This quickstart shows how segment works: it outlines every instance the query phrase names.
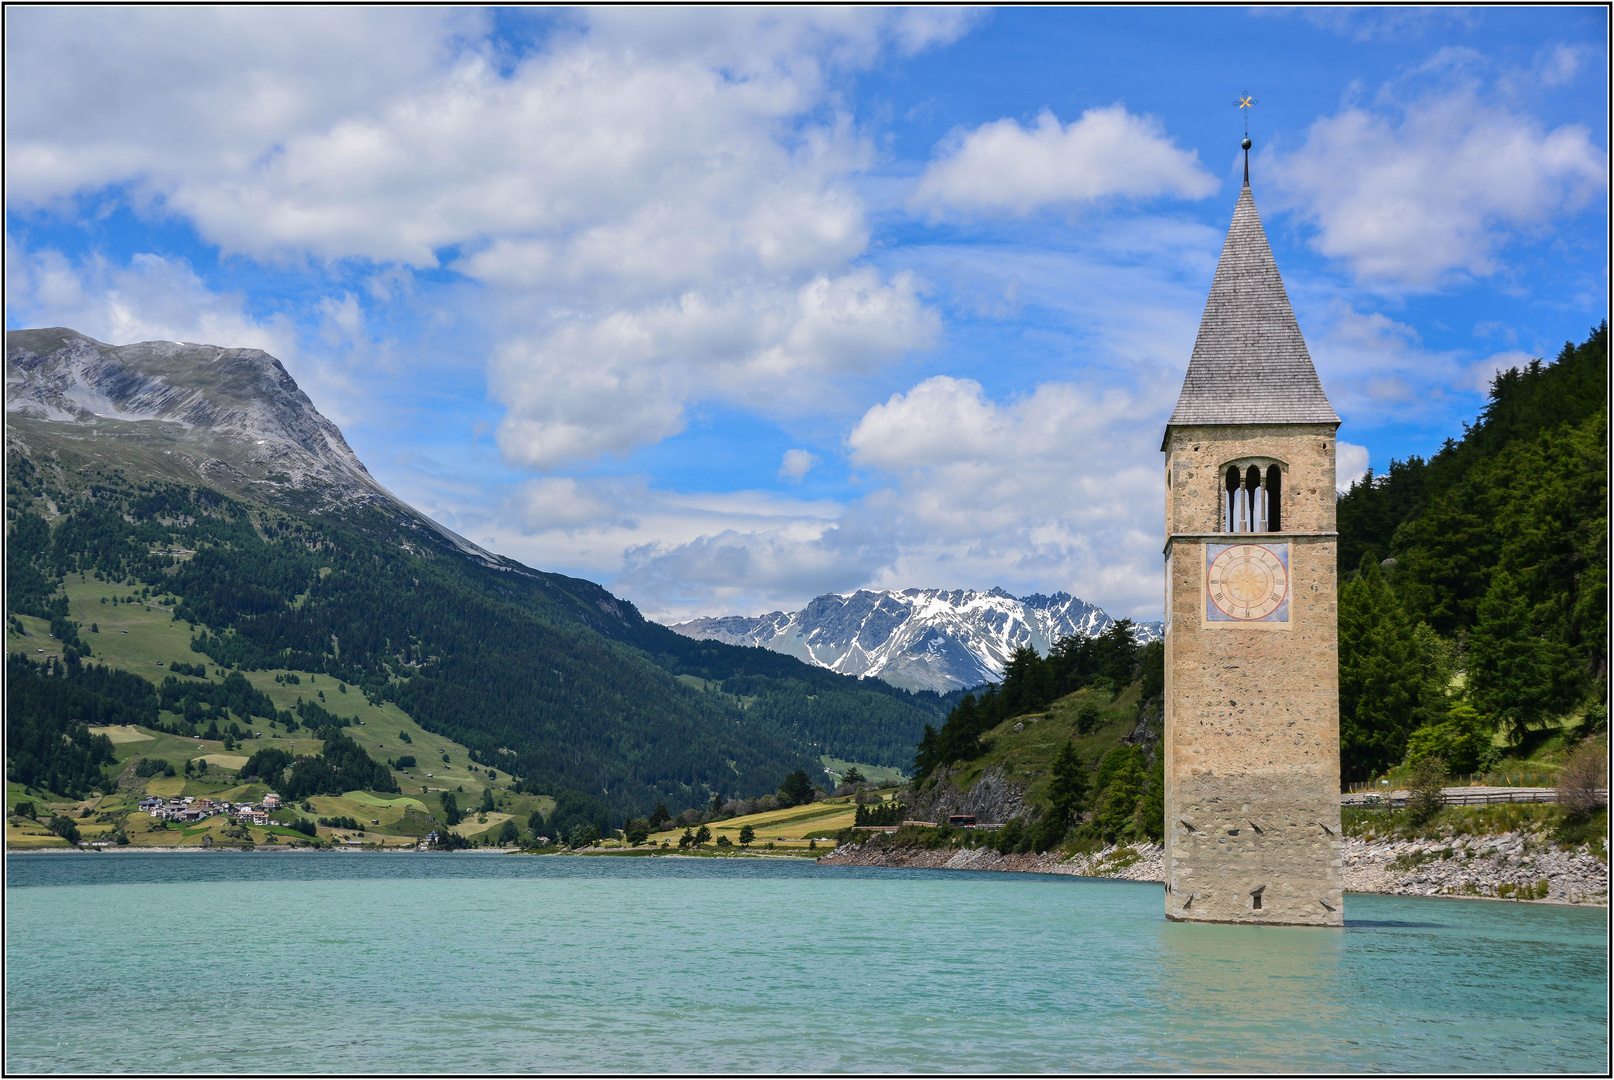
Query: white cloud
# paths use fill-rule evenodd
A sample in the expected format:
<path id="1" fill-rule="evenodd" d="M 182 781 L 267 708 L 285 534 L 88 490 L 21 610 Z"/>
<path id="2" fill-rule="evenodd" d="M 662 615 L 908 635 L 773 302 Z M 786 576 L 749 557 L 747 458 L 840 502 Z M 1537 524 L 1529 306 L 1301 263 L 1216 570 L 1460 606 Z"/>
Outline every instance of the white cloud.
<path id="1" fill-rule="evenodd" d="M 281 357 L 297 352 L 293 332 L 285 323 L 260 321 L 247 316 L 242 295 L 213 293 L 185 260 L 137 252 L 125 266 L 97 256 L 75 263 L 54 250 L 27 252 L 7 241 L 7 301 L 11 316 L 21 325 L 63 325 L 112 344 L 157 340 L 221 343 L 234 347 L 259 348 Z"/>
<path id="2" fill-rule="evenodd" d="M 790 449 L 784 453 L 778 474 L 781 479 L 794 483 L 800 483 L 817 462 L 816 456 L 803 449 Z"/>
<path id="3" fill-rule="evenodd" d="M 1312 124 L 1304 145 L 1265 166 L 1285 203 L 1316 225 L 1315 247 L 1323 254 L 1344 260 L 1360 281 L 1393 288 L 1432 289 L 1456 276 L 1484 277 L 1498 271 L 1498 250 L 1517 232 L 1541 226 L 1587 205 L 1607 190 L 1608 157 L 1581 125 L 1567 124 L 1546 132 L 1536 120 L 1487 103 L 1467 88 L 1424 96 L 1407 107 L 1398 120 L 1354 105 Z"/>
<path id="4" fill-rule="evenodd" d="M 1361 478 L 1367 473 L 1370 464 L 1368 447 L 1340 441 L 1336 441 L 1336 490 L 1341 493 L 1347 491 L 1353 483 Z"/>
<path id="5" fill-rule="evenodd" d="M 610 454 L 620 455 L 678 433 L 684 428 L 686 402 L 715 397 L 771 414 L 794 414 L 844 393 L 844 378 L 860 376 L 908 350 L 928 345 L 938 331 L 938 319 L 921 304 L 911 277 L 900 274 L 887 283 L 866 266 L 833 277 L 820 275 L 793 289 L 735 284 L 729 296 L 715 297 L 693 291 L 653 306 L 620 309 L 592 319 L 573 318 L 504 344 L 493 361 L 491 386 L 510 412 L 498 431 L 499 444 L 509 460 L 531 467 L 546 469 Z"/>
<path id="6" fill-rule="evenodd" d="M 937 376 L 870 409 L 847 439 L 854 463 L 885 473 L 891 483 L 862 500 L 845 518 L 841 528 L 892 537 L 900 553 L 874 583 L 896 585 L 1001 585 L 1011 590 L 1064 588 L 1117 613 L 1157 618 L 1160 608 L 1159 517 L 1163 503 L 1158 447 L 1160 403 L 1118 390 L 1100 392 L 1068 383 L 1045 383 L 1030 394 L 1003 404 L 990 399 L 975 381 Z"/>
<path id="7" fill-rule="evenodd" d="M 920 180 L 910 203 L 914 208 L 940 214 L 945 212 L 1026 214 L 1043 206 L 1085 204 L 1109 197 L 1146 197 L 1166 195 L 1197 199 L 1217 191 L 1218 182 L 1200 165 L 1197 152 L 1180 149 L 1153 117 L 1135 116 L 1120 105 L 1086 110 L 1078 120 L 1064 125 L 1046 108 L 1029 129 L 1009 117 L 953 133 L 943 144 Z"/>
<path id="8" fill-rule="evenodd" d="M 1527 366 L 1536 358 L 1526 352 L 1519 350 L 1509 350 L 1493 354 L 1469 366 L 1464 373 L 1467 388 L 1477 393 L 1488 395 L 1495 377 L 1502 372 Z"/>
<path id="9" fill-rule="evenodd" d="M 186 217 L 209 243 L 261 260 L 339 260 L 375 263 L 371 292 L 392 293 L 387 274 L 443 264 L 485 286 L 495 340 L 489 383 L 507 410 L 498 443 L 514 464 L 541 469 L 628 451 L 681 431 L 687 403 L 715 396 L 767 411 L 793 411 L 844 393 L 827 376 L 864 375 L 934 340 L 939 323 L 923 306 L 917 281 L 858 265 L 870 233 L 851 178 L 874 160 L 872 145 L 835 106 L 831 76 L 956 38 L 976 16 L 966 13 L 803 8 L 620 12 L 604 9 L 559 17 L 537 49 L 514 55 L 488 37 L 487 18 L 474 12 L 282 9 L 186 12 L 116 9 L 87 33 L 91 11 L 30 11 L 7 21 L 8 197 L 23 210 L 122 184 L 141 205 Z M 322 313 L 329 337 L 339 341 L 363 314 L 348 300 Z"/>

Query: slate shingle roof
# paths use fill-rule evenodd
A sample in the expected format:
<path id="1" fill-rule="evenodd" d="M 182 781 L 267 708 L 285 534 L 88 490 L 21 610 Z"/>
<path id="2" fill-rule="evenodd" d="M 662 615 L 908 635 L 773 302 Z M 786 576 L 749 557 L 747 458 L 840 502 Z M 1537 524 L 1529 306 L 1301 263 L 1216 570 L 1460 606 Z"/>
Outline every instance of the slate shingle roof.
<path id="1" fill-rule="evenodd" d="M 1166 426 L 1201 424 L 1302 423 L 1340 423 L 1339 418 L 1327 400 L 1294 315 L 1257 212 L 1250 187 L 1243 186 L 1218 265 L 1179 401 Z"/>

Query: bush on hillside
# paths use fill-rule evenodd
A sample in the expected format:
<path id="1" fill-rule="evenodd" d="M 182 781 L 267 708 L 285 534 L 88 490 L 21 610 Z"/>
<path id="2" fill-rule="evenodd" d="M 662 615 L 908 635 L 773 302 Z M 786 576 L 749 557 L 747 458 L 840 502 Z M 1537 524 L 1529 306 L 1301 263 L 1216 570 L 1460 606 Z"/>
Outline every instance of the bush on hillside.
<path id="1" fill-rule="evenodd" d="M 1608 772 L 1607 767 L 1608 746 L 1600 740 L 1582 745 L 1571 754 L 1558 774 L 1558 804 L 1571 823 L 1585 822 L 1607 805 Z"/>

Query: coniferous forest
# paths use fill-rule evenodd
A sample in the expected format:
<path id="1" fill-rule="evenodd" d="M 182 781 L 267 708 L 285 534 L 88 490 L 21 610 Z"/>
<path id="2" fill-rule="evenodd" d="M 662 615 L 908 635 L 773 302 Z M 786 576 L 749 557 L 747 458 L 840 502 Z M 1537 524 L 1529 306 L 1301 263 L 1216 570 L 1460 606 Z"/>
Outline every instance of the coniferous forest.
<path id="1" fill-rule="evenodd" d="M 1347 781 L 1364 779 L 1413 757 L 1439 755 L 1454 774 L 1485 769 L 1498 731 L 1513 745 L 1528 746 L 1552 722 L 1571 717 L 1589 734 L 1606 726 L 1607 674 L 1608 330 L 1605 322 L 1580 344 L 1566 344 L 1556 359 L 1499 373 L 1477 420 L 1427 460 L 1411 457 L 1354 484 L 1338 503 L 1341 578 L 1339 602 L 1342 771 Z"/>
<path id="2" fill-rule="evenodd" d="M 128 476 L 114 466 L 66 471 L 12 452 L 8 457 L 8 602 L 10 611 L 47 618 L 64 647 L 61 664 L 12 672 L 7 705 L 13 775 L 38 784 L 59 776 L 64 794 L 94 786 L 105 749 L 79 723 L 119 722 L 110 710 L 190 735 L 247 715 L 265 715 L 287 725 L 337 731 L 348 721 L 309 701 L 298 713 L 278 712 L 238 674 L 211 683 L 174 668 L 159 687 L 135 674 L 109 692 L 58 588 L 67 575 L 124 583 L 174 603 L 174 619 L 191 627 L 193 651 L 224 669 L 292 668 L 331 675 L 378 701 L 394 701 L 425 727 L 463 744 L 482 765 L 497 763 L 536 795 L 569 792 L 620 815 L 646 812 L 661 798 L 682 806 L 708 801 L 715 790 L 749 796 L 772 792 L 792 771 L 820 772 L 820 753 L 887 766 L 905 764 L 925 722 L 939 715 L 941 698 L 836 674 L 766 650 L 687 639 L 651 621 L 595 584 L 509 564 L 494 568 L 442 546 L 424 546 L 392 508 L 314 514 L 244 502 L 206 488 Z M 342 774 L 345 764 L 307 765 L 307 786 L 331 786 L 319 770 Z"/>

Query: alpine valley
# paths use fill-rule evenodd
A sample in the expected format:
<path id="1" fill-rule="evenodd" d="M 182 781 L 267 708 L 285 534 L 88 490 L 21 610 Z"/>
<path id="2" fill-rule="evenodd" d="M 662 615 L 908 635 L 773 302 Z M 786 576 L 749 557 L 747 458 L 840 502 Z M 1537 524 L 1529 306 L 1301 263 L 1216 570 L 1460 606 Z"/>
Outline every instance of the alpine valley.
<path id="1" fill-rule="evenodd" d="M 879 678 L 896 686 L 947 693 L 1000 681 L 1014 649 L 1029 646 L 1045 657 L 1060 637 L 1101 635 L 1115 621 L 1098 607 L 1064 593 L 1015 597 L 998 587 L 989 591 L 918 589 L 827 594 L 814 599 L 800 612 L 697 619 L 671 627 L 689 637 L 767 648 L 848 675 Z M 1133 635 L 1140 645 L 1161 638 L 1159 622 L 1135 625 Z"/>
<path id="2" fill-rule="evenodd" d="M 108 785 L 134 749 L 188 739 L 187 777 L 198 753 L 227 770 L 245 762 L 195 737 L 239 743 L 243 755 L 265 746 L 317 752 L 312 732 L 386 725 L 388 737 L 366 746 L 412 752 L 376 765 L 406 797 L 451 777 L 472 796 L 493 782 L 499 798 L 556 799 L 607 830 L 630 814 L 771 793 L 796 769 L 821 777 L 829 760 L 906 769 L 925 727 L 946 713 L 943 698 L 829 670 L 766 649 L 693 639 L 655 623 L 593 582 L 535 570 L 488 552 L 426 518 L 382 487 L 274 357 L 260 351 L 164 342 L 111 347 L 64 327 L 6 333 L 8 780 L 75 798 Z M 414 764 L 422 739 L 434 749 L 423 767 Z M 124 741 L 87 733 L 86 722 Z"/>

